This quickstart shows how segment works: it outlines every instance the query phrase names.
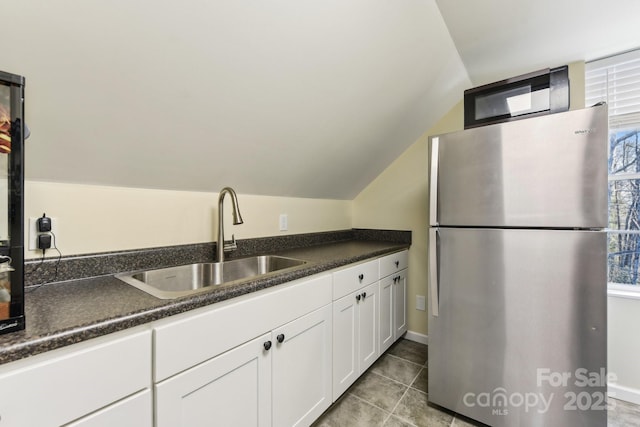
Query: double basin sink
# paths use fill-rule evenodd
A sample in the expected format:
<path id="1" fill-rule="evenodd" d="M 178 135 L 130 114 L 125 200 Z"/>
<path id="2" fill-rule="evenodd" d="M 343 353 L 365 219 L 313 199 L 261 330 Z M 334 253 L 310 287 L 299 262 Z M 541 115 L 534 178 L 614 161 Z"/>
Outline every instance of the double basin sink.
<path id="1" fill-rule="evenodd" d="M 258 256 L 227 261 L 220 263 L 200 263 L 129 273 L 116 274 L 117 278 L 141 290 L 161 299 L 170 299 L 205 291 L 213 286 L 227 285 L 277 272 L 289 271 L 305 265 L 308 261 L 292 258 L 269 255 Z"/>

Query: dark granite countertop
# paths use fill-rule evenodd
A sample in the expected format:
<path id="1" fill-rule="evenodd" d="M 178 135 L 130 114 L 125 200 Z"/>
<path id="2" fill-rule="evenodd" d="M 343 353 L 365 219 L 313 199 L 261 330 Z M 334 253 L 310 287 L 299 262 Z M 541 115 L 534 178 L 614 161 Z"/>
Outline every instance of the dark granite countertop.
<path id="1" fill-rule="evenodd" d="M 171 300 L 158 299 L 119 280 L 111 274 L 28 287 L 25 297 L 26 330 L 0 336 L 0 365 L 9 362 L 146 323 L 245 294 L 360 261 L 406 249 L 410 244 L 410 232 L 408 241 L 385 241 L 375 240 L 375 235 L 363 240 L 354 239 L 275 251 L 271 248 L 269 253 L 298 258 L 308 261 L 304 266 L 291 271 L 273 274 L 227 286 L 215 287 L 206 292 Z"/>

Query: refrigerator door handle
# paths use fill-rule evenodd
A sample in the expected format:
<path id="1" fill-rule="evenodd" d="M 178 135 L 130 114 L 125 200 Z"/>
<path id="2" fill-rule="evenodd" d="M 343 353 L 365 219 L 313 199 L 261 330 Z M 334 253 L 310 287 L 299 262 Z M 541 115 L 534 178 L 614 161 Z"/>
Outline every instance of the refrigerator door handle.
<path id="1" fill-rule="evenodd" d="M 438 225 L 437 207 L 438 205 L 438 171 L 439 149 L 439 137 L 433 137 L 431 140 L 430 186 L 429 198 L 430 198 L 429 214 L 430 218 L 430 225 L 434 226 Z"/>
<path id="2" fill-rule="evenodd" d="M 430 289 L 431 311 L 432 316 L 438 317 L 439 313 L 439 299 L 438 266 L 438 230 L 432 227 L 429 231 L 429 283 Z"/>

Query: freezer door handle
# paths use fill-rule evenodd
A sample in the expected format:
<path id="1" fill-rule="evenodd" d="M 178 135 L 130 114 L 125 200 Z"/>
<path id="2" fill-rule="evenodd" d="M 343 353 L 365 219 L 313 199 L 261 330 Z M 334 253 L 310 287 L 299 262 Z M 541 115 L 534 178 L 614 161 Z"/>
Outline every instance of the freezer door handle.
<path id="1" fill-rule="evenodd" d="M 432 307 L 431 313 L 434 317 L 438 317 L 439 313 L 439 300 L 438 267 L 438 230 L 432 227 L 429 231 L 429 283 L 430 291 L 431 309 Z"/>
<path id="2" fill-rule="evenodd" d="M 430 175 L 430 189 L 429 196 L 430 200 L 429 211 L 429 222 L 432 227 L 438 225 L 437 209 L 438 203 L 438 171 L 439 149 L 439 137 L 433 137 L 431 140 L 431 152 Z"/>

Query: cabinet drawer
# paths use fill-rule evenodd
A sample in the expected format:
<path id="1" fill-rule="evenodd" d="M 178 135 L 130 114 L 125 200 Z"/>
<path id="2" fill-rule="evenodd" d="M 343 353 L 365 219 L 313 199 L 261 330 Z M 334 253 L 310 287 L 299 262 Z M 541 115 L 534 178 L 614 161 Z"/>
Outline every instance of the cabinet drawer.
<path id="1" fill-rule="evenodd" d="M 408 251 L 404 251 L 381 257 L 379 261 L 380 265 L 380 270 L 379 274 L 381 278 L 395 273 L 407 268 L 408 266 Z"/>
<path id="2" fill-rule="evenodd" d="M 378 280 L 379 276 L 378 265 L 378 260 L 368 261 L 333 273 L 333 299 L 334 301 L 359 289 Z"/>
<path id="3" fill-rule="evenodd" d="M 0 415 L 3 426 L 57 426 L 70 422 L 141 390 L 151 386 L 151 334 L 150 330 L 132 333 L 127 332 L 99 338 L 5 365 L 0 370 Z"/>

